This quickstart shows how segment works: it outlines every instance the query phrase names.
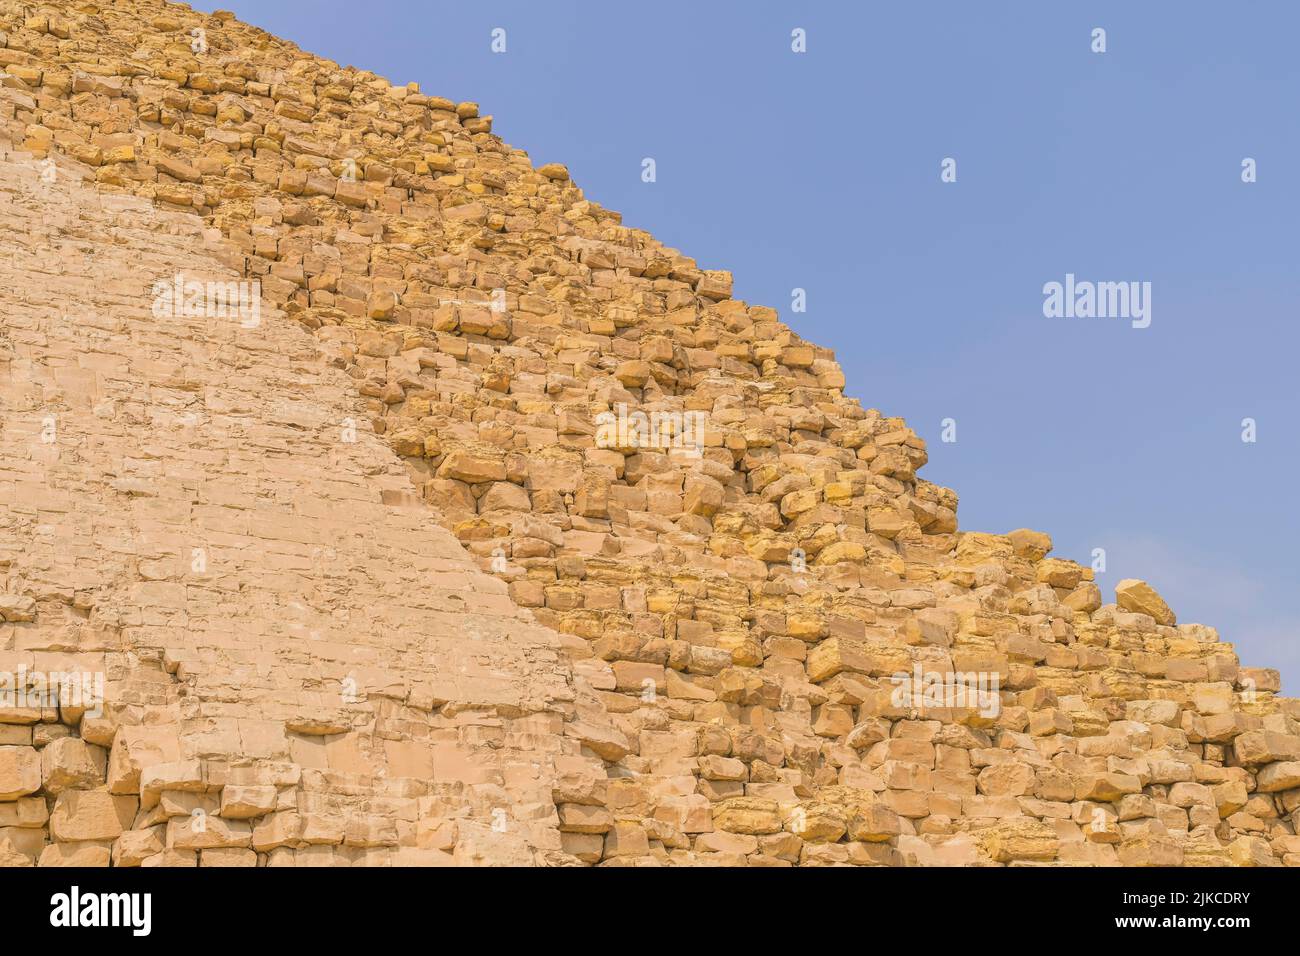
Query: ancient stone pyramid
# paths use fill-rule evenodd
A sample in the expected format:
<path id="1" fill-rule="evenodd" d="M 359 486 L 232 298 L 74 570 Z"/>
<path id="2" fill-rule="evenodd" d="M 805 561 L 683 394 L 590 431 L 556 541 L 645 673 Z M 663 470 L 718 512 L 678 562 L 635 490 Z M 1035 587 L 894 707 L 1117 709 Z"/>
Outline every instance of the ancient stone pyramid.
<path id="1" fill-rule="evenodd" d="M 849 399 L 832 352 L 805 342 L 770 309 L 733 300 L 729 273 L 707 270 L 585 198 L 560 165 L 540 167 L 495 137 L 480 111 L 323 60 L 231 18 L 159 1 L 2 3 L 0 19 L 0 860 L 5 865 L 799 864 L 1300 864 L 1300 701 L 1279 697 L 1276 671 L 1244 667 L 1211 627 L 1182 623 L 1143 582 L 1124 582 L 1106 605 L 1087 567 L 1050 557 L 1046 534 L 958 532 L 955 493 L 918 478 L 926 446 L 905 424 Z"/>

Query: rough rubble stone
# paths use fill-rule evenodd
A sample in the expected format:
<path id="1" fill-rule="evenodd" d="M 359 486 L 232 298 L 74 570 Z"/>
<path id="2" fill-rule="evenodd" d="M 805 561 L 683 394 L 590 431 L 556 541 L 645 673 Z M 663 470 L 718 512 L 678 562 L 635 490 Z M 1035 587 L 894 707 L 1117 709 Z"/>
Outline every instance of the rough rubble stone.
<path id="1" fill-rule="evenodd" d="M 834 353 L 804 340 L 770 308 L 733 299 L 731 273 L 705 268 L 585 197 L 562 164 L 540 166 L 496 137 L 480 110 L 321 59 L 233 19 L 155 0 L 81 6 L 0 3 L 0 375 L 0 543 L 0 602 L 0 673 L 70 670 L 104 677 L 103 701 L 0 702 L 0 865 L 158 866 L 544 864 L 635 865 L 1300 865 L 1300 708 L 1270 669 L 1244 666 L 1212 627 L 1183 624 L 1148 583 L 1127 579 L 1107 606 L 1089 568 L 1054 556 L 1049 535 L 1022 528 L 1003 535 L 959 529 L 956 493 L 922 478 L 926 445 L 903 421 L 849 399 Z M 174 291 L 191 279 L 250 292 L 242 310 L 203 286 L 197 313 Z"/>

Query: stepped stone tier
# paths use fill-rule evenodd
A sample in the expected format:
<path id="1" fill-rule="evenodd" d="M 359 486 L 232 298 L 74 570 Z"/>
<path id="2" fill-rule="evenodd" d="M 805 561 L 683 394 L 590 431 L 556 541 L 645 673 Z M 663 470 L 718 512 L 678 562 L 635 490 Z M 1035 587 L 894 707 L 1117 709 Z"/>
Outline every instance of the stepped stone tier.
<path id="1" fill-rule="evenodd" d="M 5 865 L 232 866 L 488 864 L 857 865 L 1300 865 L 1300 701 L 1280 697 L 1276 671 L 1245 667 L 1212 627 L 1183 623 L 1146 582 L 1122 581 L 1108 604 L 1085 566 L 1051 556 L 1047 534 L 959 532 L 956 493 L 919 478 L 926 445 L 902 422 L 851 400 L 832 352 L 803 340 L 770 309 L 732 299 L 730 274 L 706 269 L 583 196 L 560 164 L 539 167 L 495 136 L 480 110 L 318 58 L 233 18 L 156 0 L 0 2 L 0 862 Z"/>

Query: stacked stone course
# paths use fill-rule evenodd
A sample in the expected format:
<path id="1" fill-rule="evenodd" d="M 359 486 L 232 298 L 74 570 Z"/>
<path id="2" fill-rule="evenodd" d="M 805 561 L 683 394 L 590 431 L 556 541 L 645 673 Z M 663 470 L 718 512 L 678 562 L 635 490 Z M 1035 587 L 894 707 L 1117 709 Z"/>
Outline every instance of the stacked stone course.
<path id="1" fill-rule="evenodd" d="M 769 309 L 732 299 L 730 273 L 708 270 L 584 197 L 561 164 L 540 166 L 496 138 L 480 110 L 314 57 L 230 17 L 147 0 L 57 5 L 0 3 L 0 128 L 12 142 L 6 176 L 27 184 L 0 212 L 0 226 L 21 236 L 68 202 L 104 210 L 71 249 L 49 237 L 42 256 L 109 258 L 124 270 L 108 304 L 85 298 L 155 351 L 207 356 L 182 384 L 157 367 L 103 357 L 70 326 L 26 320 L 35 300 L 1 301 L 9 366 L 42 358 L 61 394 L 124 369 L 159 389 L 219 390 L 226 349 L 251 350 L 240 414 L 275 437 L 200 428 L 183 497 L 224 510 L 283 504 L 316 535 L 302 545 L 349 541 L 367 581 L 342 584 L 324 561 L 294 567 L 230 544 L 244 575 L 235 593 L 262 608 L 254 620 L 195 627 L 232 605 L 151 567 L 95 538 L 72 568 L 38 542 L 57 474 L 53 460 L 0 484 L 4 534 L 28 542 L 0 551 L 0 652 L 56 653 L 81 646 L 56 622 L 78 613 L 109 655 L 110 697 L 132 702 L 101 723 L 65 710 L 0 723 L 20 730 L 0 753 L 0 848 L 10 861 L 265 863 L 453 861 L 798 865 L 1300 864 L 1300 703 L 1280 696 L 1277 672 L 1245 667 L 1211 627 L 1182 624 L 1149 584 L 1126 580 L 1106 605 L 1089 568 L 1050 556 L 1051 538 L 1027 529 L 999 535 L 958 531 L 956 494 L 919 478 L 926 444 L 903 423 L 849 399 L 833 353 L 804 341 Z M 269 308 L 258 330 L 149 327 L 148 284 L 200 259 L 259 286 Z M 104 521 L 133 519 L 163 479 L 125 436 L 107 434 L 120 473 L 105 487 L 64 489 L 60 516 L 94 503 Z M 996 706 L 900 704 L 896 676 L 978 674 L 996 681 Z M 511 679 L 437 682 L 466 651 L 462 608 L 487 615 L 491 665 Z M 284 624 L 302 578 L 333 615 L 329 654 Z M 357 713 L 341 714 L 331 687 L 348 676 L 333 658 L 372 666 Z M 270 740 L 208 739 L 204 721 L 268 722 Z M 298 738 L 337 754 L 341 773 L 375 778 L 320 781 Z M 608 420 L 640 413 L 670 430 L 609 440 Z M 258 473 L 279 491 L 222 490 L 221 469 Z M 97 597 L 115 573 L 134 596 L 135 620 Z M 326 437 L 352 409 L 361 421 L 359 449 Z M 704 417 L 700 447 L 674 440 L 687 413 Z M 455 754 L 432 762 L 405 749 L 429 736 Z M 362 627 L 401 597 L 411 606 L 379 630 Z M 203 810 L 221 842 L 187 832 L 193 809 Z M 37 170 L 57 156 L 58 181 L 42 193 Z M 7 423 L 17 461 L 33 439 Z M 462 586 L 428 585 L 432 570 L 457 574 Z M 35 567 L 71 576 L 53 590 Z M 106 238 L 136 231 L 127 255 Z M 189 244 L 159 255 L 163 232 Z M 226 416 L 209 392 L 199 413 Z M 332 509 L 309 505 L 315 485 Z"/>

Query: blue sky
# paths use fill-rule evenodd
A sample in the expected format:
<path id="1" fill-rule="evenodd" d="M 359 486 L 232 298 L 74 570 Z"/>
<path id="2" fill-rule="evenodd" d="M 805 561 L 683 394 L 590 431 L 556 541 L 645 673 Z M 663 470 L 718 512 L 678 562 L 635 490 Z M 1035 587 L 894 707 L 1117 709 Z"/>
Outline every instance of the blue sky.
<path id="1" fill-rule="evenodd" d="M 541 163 L 564 162 L 587 195 L 709 267 L 731 269 L 738 298 L 777 307 L 798 333 L 837 352 L 854 397 L 907 421 L 931 444 L 925 476 L 959 491 L 961 528 L 1003 532 L 1027 526 L 1052 534 L 1058 555 L 1090 563 L 1093 548 L 1106 549 L 1105 598 L 1120 577 L 1144 577 L 1161 591 L 1182 620 L 1215 625 L 1248 665 L 1279 667 L 1288 693 L 1300 693 L 1300 612 L 1295 605 L 1297 509 L 1267 489 L 1294 476 L 1300 458 L 1294 366 L 1298 349 L 1297 187 L 1300 6 L 1290 3 L 784 3 L 731 0 L 597 3 L 562 0 L 460 4 L 408 0 L 221 0 L 220 6 L 313 52 L 455 100 L 473 100 L 495 118 L 494 131 Z M 1138 330 L 1122 319 L 1044 317 L 1043 285 L 1069 273 L 1082 280 L 1151 282 L 1151 326 Z M 791 315 L 791 289 L 807 289 L 808 312 Z M 957 161 L 957 182 L 939 181 L 944 157 Z M 956 443 L 940 442 L 943 419 L 956 419 Z M 794 28 L 806 30 L 807 53 L 790 51 Z M 491 31 L 506 30 L 506 53 L 491 52 Z M 1256 160 L 1258 182 L 1240 180 L 1245 157 Z M 1095 27 L 1106 29 L 1106 53 L 1090 50 Z M 641 182 L 645 157 L 656 160 L 657 182 Z M 1257 422 L 1257 442 L 1240 440 L 1246 417 Z"/>

